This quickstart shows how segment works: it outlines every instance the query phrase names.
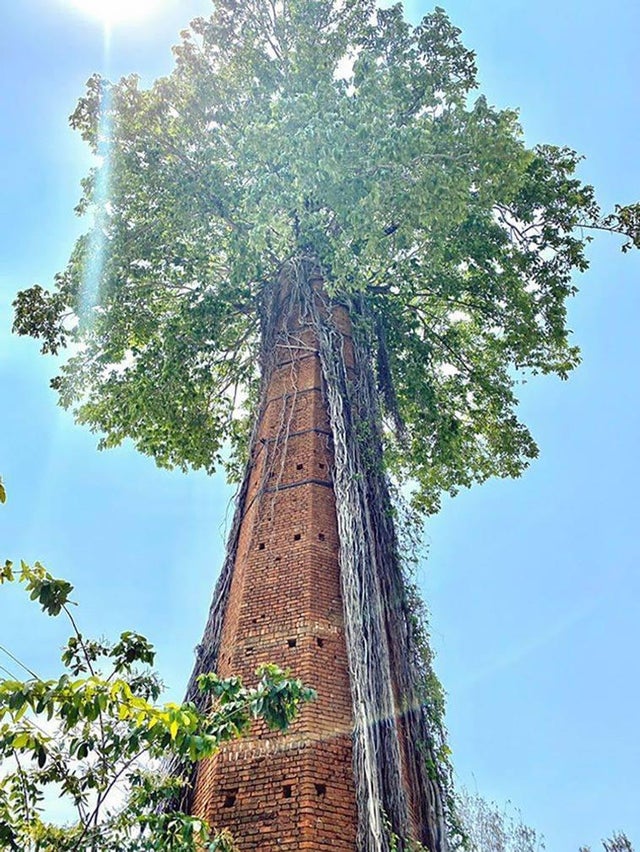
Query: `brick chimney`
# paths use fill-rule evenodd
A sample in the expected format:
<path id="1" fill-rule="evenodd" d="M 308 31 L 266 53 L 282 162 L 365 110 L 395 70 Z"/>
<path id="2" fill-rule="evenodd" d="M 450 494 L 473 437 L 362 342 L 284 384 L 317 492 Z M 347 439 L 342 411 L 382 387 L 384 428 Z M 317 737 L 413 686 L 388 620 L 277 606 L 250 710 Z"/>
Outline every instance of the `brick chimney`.
<path id="1" fill-rule="evenodd" d="M 305 852 L 322 849 L 355 851 L 357 818 L 352 759 L 352 710 L 339 569 L 335 498 L 332 482 L 333 452 L 316 333 L 297 307 L 280 321 L 275 342 L 275 362 L 267 376 L 262 408 L 251 452 L 251 473 L 241 512 L 241 524 L 218 653 L 217 672 L 223 677 L 236 673 L 251 684 L 257 664 L 275 662 L 317 690 L 318 699 L 304 707 L 299 718 L 286 733 L 273 733 L 261 724 L 247 738 L 225 745 L 216 756 L 198 766 L 191 812 L 208 820 L 213 827 L 229 827 L 241 851 L 274 850 Z M 333 307 L 333 322 L 344 334 L 347 365 L 353 360 L 349 318 L 344 308 Z"/>

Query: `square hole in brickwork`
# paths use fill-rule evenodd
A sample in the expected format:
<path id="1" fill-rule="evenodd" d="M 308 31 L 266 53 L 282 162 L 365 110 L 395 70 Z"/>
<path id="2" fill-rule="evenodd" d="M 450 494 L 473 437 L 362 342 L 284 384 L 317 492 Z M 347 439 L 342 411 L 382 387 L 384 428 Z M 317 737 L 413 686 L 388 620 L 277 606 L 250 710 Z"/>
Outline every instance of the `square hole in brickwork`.
<path id="1" fill-rule="evenodd" d="M 289 638 L 287 641 L 288 646 L 292 648 L 297 646 L 297 639 L 295 638 Z"/>
<path id="2" fill-rule="evenodd" d="M 275 558 L 275 562 L 279 562 L 281 561 L 281 557 L 280 556 L 276 556 Z"/>
<path id="3" fill-rule="evenodd" d="M 295 542 L 301 540 L 301 534 L 299 533 L 295 533 L 293 538 Z"/>
<path id="4" fill-rule="evenodd" d="M 326 785 L 324 784 L 316 783 L 315 788 L 317 796 L 322 797 L 326 796 Z"/>
<path id="5" fill-rule="evenodd" d="M 318 538 L 320 541 L 324 541 L 325 539 L 325 535 L 324 533 L 320 533 L 318 534 Z"/>
<path id="6" fill-rule="evenodd" d="M 321 648 L 322 647 L 324 646 L 324 639 L 320 637 L 317 637 L 316 640 L 317 646 Z"/>
<path id="7" fill-rule="evenodd" d="M 303 470 L 304 465 L 302 463 L 298 463 L 296 466 L 296 470 Z"/>
<path id="8" fill-rule="evenodd" d="M 237 797 L 238 790 L 237 788 L 227 792 L 224 799 L 223 806 L 224 808 L 232 807 L 235 805 Z"/>
<path id="9" fill-rule="evenodd" d="M 284 785 L 282 789 L 283 794 L 283 798 L 291 798 L 292 796 L 292 785 L 288 784 Z"/>
<path id="10" fill-rule="evenodd" d="M 260 550 L 264 550 L 265 548 L 265 543 L 262 542 L 258 544 L 258 549 Z"/>
<path id="11" fill-rule="evenodd" d="M 318 466 L 320 469 L 324 469 L 325 468 L 325 464 L 323 463 L 319 463 Z"/>

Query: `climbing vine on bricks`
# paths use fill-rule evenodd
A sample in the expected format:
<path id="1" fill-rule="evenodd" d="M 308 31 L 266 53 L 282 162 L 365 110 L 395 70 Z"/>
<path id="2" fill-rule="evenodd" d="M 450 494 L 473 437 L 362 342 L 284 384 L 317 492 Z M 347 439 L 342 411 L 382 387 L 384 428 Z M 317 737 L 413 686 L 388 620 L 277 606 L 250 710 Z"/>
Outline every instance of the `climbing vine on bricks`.
<path id="1" fill-rule="evenodd" d="M 601 212 L 593 189 L 576 179 L 577 153 L 556 146 L 525 147 L 514 110 L 495 110 L 476 89 L 475 60 L 442 10 L 437 8 L 414 27 L 405 21 L 400 5 L 378 10 L 372 0 L 219 0 L 209 19 L 195 19 L 176 48 L 175 70 L 145 90 L 134 75 L 113 83 L 94 75 L 70 120 L 98 156 L 77 209 L 93 221 L 50 292 L 37 285 L 17 297 L 15 330 L 41 338 L 43 352 L 71 351 L 53 385 L 78 420 L 100 434 L 103 448 L 129 439 L 164 467 L 241 469 L 269 363 L 274 308 L 284 292 L 304 306 L 321 340 L 322 366 L 336 455 L 335 472 L 350 661 L 355 682 L 354 713 L 370 698 L 381 712 L 391 700 L 381 679 L 386 662 L 376 658 L 365 667 L 359 633 L 401 636 L 377 648 L 399 666 L 407 721 L 426 751 L 427 763 L 407 762 L 432 816 L 423 836 L 433 851 L 446 847 L 448 783 L 429 703 L 420 706 L 418 681 L 424 674 L 413 653 L 410 597 L 403 587 L 386 477 L 412 484 L 414 505 L 423 513 L 437 510 L 441 494 L 495 476 L 518 476 L 538 451 L 533 438 L 517 416 L 516 384 L 524 373 L 555 373 L 564 379 L 580 359 L 566 326 L 566 299 L 576 291 L 572 273 L 586 269 L 585 244 L 597 230 L 621 233 L 624 250 L 640 243 L 640 205 Z M 392 735 L 366 719 L 356 730 L 362 849 L 389 849 L 388 831 L 404 837 L 403 803 L 391 777 L 399 759 Z M 357 341 L 356 381 L 346 380 L 338 333 L 308 294 L 312 281 L 322 281 L 323 300 L 349 308 Z M 198 664 L 215 662 L 220 620 L 232 566 L 236 523 Z M 355 589 L 384 604 L 367 625 L 348 599 Z"/>

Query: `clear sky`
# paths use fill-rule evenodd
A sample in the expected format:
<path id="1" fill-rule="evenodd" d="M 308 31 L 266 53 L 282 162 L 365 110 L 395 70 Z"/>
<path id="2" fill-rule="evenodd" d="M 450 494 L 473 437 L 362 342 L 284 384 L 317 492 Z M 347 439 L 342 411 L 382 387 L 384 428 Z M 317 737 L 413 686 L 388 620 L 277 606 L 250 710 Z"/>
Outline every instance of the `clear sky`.
<path id="1" fill-rule="evenodd" d="M 426 529 L 427 554 L 418 577 L 431 611 L 438 670 L 448 694 L 448 721 L 457 779 L 490 798 L 517 803 L 527 821 L 545 834 L 549 852 L 574 852 L 621 828 L 640 846 L 640 737 L 638 732 L 640 623 L 638 510 L 640 395 L 637 373 L 640 362 L 640 256 L 620 255 L 619 240 L 602 235 L 590 252 L 592 263 L 571 306 L 570 321 L 585 362 L 566 384 L 554 379 L 533 379 L 521 393 L 522 414 L 540 443 L 541 457 L 520 480 L 492 482 L 447 501 Z M 86 632 L 111 636 L 134 626 L 157 643 L 159 669 L 174 700 L 182 695 L 221 561 L 230 493 L 220 478 L 160 471 L 129 447 L 98 454 L 94 437 L 58 408 L 47 384 L 56 367 L 31 341 L 10 336 L 10 303 L 17 290 L 38 281 L 46 287 L 64 264 L 81 225 L 72 212 L 90 159 L 82 143 L 67 127 L 67 118 L 93 70 L 116 75 L 136 71 L 147 81 L 171 68 L 170 46 L 190 17 L 208 12 L 208 0 L 164 0 L 146 20 L 114 26 L 107 44 L 101 24 L 80 13 L 71 0 L 24 0 L 0 5 L 0 186 L 0 468 L 10 499 L 0 513 L 0 557 L 38 559 L 76 585 Z M 493 104 L 519 107 L 527 141 L 568 144 L 587 155 L 580 176 L 597 187 L 604 205 L 640 199 L 638 50 L 640 7 L 635 0 L 537 0 L 450 0 L 445 7 L 478 57 L 482 89 Z M 42 674 L 52 673 L 64 633 L 10 589 L 0 593 L 0 640 Z M 406 7 L 413 20 L 430 7 L 415 0 Z"/>

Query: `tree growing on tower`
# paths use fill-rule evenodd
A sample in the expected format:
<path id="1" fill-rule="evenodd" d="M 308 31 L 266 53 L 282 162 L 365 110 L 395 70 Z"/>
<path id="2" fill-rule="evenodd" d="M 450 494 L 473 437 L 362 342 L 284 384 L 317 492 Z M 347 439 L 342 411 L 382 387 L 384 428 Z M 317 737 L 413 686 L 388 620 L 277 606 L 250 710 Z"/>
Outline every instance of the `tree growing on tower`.
<path id="1" fill-rule="evenodd" d="M 143 90 L 134 75 L 113 83 L 94 75 L 71 120 L 99 158 L 85 182 L 78 212 L 94 217 L 51 292 L 35 286 L 17 297 L 15 330 L 41 338 L 44 353 L 70 347 L 70 356 L 52 383 L 78 420 L 101 434 L 100 446 L 111 447 L 128 438 L 163 466 L 213 470 L 221 464 L 247 486 L 253 423 L 263 404 L 282 312 L 303 311 L 317 343 L 333 448 L 345 625 L 353 697 L 355 782 L 358 802 L 358 849 L 384 850 L 418 841 L 439 852 L 452 834 L 449 779 L 441 716 L 441 699 L 403 575 L 388 482 L 410 482 L 416 511 L 436 512 L 441 494 L 496 476 L 518 476 L 537 453 L 535 441 L 517 415 L 516 383 L 531 372 L 567 376 L 580 359 L 566 326 L 566 301 L 575 291 L 572 273 L 586 269 L 585 246 L 594 230 L 623 233 L 623 250 L 640 243 L 640 206 L 633 205 L 603 214 L 591 188 L 574 177 L 579 155 L 565 147 L 524 145 L 515 111 L 493 109 L 482 96 L 475 97 L 475 61 L 441 8 L 411 27 L 398 5 L 382 10 L 369 0 L 220 0 L 209 19 L 195 19 L 177 47 L 175 71 Z M 219 611 L 214 608 L 196 668 L 215 663 Z M 353 365 L 345 362 L 343 338 L 334 321 L 336 307 L 347 312 L 353 332 Z M 404 778 L 412 778 L 420 814 L 417 832 L 409 828 Z M 398 684 L 392 687 L 372 646 L 393 662 Z M 403 760 L 396 745 L 401 726 L 412 747 Z"/>

